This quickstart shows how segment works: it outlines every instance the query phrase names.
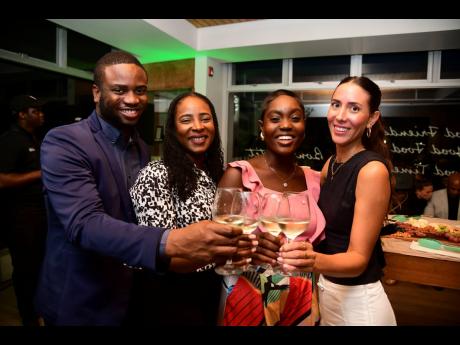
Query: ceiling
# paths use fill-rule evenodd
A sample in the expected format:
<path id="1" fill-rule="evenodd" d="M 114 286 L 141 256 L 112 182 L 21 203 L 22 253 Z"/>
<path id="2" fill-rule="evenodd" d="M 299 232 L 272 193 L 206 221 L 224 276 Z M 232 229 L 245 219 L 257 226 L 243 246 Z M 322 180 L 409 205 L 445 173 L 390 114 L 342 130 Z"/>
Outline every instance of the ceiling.
<path id="1" fill-rule="evenodd" d="M 150 63 L 195 58 L 203 56 L 225 62 L 235 62 L 304 57 L 369 54 L 374 53 L 460 49 L 460 19 L 265 19 L 261 20 L 247 19 L 59 19 L 48 19 L 57 24 L 136 55 L 142 63 Z"/>
<path id="2" fill-rule="evenodd" d="M 256 19 L 187 19 L 188 23 L 189 22 L 193 25 L 198 28 L 205 27 L 215 26 L 219 25 L 232 24 L 244 22 L 258 20 Z"/>

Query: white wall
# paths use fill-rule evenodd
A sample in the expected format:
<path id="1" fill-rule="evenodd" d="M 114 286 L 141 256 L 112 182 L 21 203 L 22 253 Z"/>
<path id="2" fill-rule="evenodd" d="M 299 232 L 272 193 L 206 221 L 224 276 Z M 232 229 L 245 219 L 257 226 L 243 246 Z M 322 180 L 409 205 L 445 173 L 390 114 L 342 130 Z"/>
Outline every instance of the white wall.
<path id="1" fill-rule="evenodd" d="M 226 161 L 227 153 L 226 149 L 228 138 L 228 129 L 230 126 L 229 120 L 227 114 L 228 113 L 227 106 L 228 101 L 226 95 L 225 87 L 227 78 L 226 77 L 227 70 L 225 65 L 219 61 L 205 56 L 195 57 L 195 91 L 206 95 L 212 102 L 215 108 L 221 137 L 224 154 L 224 161 Z M 214 74 L 212 77 L 208 75 L 208 68 L 213 67 Z"/>

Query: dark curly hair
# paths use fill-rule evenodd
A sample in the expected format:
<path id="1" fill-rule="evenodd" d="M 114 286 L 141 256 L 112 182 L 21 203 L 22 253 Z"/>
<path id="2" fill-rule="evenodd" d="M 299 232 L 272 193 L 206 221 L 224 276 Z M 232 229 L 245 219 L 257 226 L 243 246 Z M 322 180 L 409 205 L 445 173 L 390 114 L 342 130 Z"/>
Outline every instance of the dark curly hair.
<path id="1" fill-rule="evenodd" d="M 195 168 L 194 163 L 187 155 L 187 153 L 177 139 L 176 134 L 176 130 L 175 119 L 177 107 L 181 101 L 188 97 L 196 97 L 204 101 L 210 108 L 215 130 L 215 134 L 214 139 L 206 153 L 205 166 L 206 171 L 213 181 L 217 184 L 223 174 L 224 170 L 223 154 L 221 146 L 221 141 L 215 109 L 210 100 L 205 96 L 196 92 L 189 92 L 177 96 L 171 103 L 168 110 L 168 115 L 166 125 L 162 158 L 167 169 L 169 186 L 171 190 L 176 187 L 180 200 L 185 200 L 192 195 L 197 186 L 197 175 L 192 173 Z"/>

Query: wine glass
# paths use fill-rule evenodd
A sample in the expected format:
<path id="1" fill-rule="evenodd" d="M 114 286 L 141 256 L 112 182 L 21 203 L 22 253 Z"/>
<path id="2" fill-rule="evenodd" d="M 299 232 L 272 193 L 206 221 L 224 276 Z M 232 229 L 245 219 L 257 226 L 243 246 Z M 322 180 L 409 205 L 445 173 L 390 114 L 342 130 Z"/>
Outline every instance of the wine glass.
<path id="1" fill-rule="evenodd" d="M 241 188 L 217 188 L 217 189 L 212 207 L 212 220 L 218 223 L 231 225 L 243 228 L 244 217 L 241 213 L 241 207 L 243 204 L 243 196 Z M 231 258 L 226 261 L 225 265 L 216 267 L 215 272 L 221 275 L 230 275 L 242 273 L 243 269 L 234 265 Z"/>
<path id="2" fill-rule="evenodd" d="M 286 237 L 288 243 L 294 241 L 298 236 L 307 231 L 310 221 L 310 208 L 308 195 L 306 193 L 290 192 L 285 192 L 281 198 L 277 215 L 277 220 L 279 227 Z M 288 276 L 293 275 L 289 272 L 283 274 Z"/>
<path id="3" fill-rule="evenodd" d="M 234 210 L 235 213 L 240 213 L 244 219 L 242 227 L 243 233 L 249 235 L 255 231 L 259 224 L 259 220 L 260 204 L 261 202 L 259 193 L 252 191 L 241 191 L 241 198 L 235 199 Z M 255 266 L 248 264 L 243 267 L 243 271 L 253 270 Z M 241 202 L 241 207 L 237 204 L 239 199 Z"/>
<path id="4" fill-rule="evenodd" d="M 272 193 L 267 193 L 263 196 L 259 213 L 259 220 L 261 231 L 269 233 L 276 237 L 281 233 L 281 229 L 278 222 L 278 212 L 282 198 L 283 194 L 284 193 L 274 192 Z M 262 264 L 261 266 L 266 269 L 272 267 L 274 273 L 280 272 L 277 265 L 274 267 L 270 265 L 266 264 Z"/>

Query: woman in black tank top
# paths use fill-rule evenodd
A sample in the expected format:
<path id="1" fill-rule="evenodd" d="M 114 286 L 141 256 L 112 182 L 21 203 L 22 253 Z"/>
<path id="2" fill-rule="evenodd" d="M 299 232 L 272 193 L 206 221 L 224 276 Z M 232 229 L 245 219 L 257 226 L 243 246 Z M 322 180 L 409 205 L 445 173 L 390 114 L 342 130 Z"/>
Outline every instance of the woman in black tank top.
<path id="1" fill-rule="evenodd" d="M 282 246 L 279 260 L 287 271 L 295 270 L 312 271 L 322 273 L 318 282 L 320 301 L 321 325 L 396 325 L 394 314 L 390 303 L 380 282 L 384 261 L 379 239 L 380 231 L 389 208 L 391 193 L 390 173 L 392 168 L 388 149 L 383 140 L 384 128 L 379 109 L 381 94 L 379 87 L 367 77 L 347 77 L 339 83 L 333 94 L 327 116 L 331 137 L 336 147 L 336 154 L 329 158 L 322 170 L 322 181 L 319 205 L 326 219 L 326 239 L 314 250 L 309 246 L 294 242 Z"/>

